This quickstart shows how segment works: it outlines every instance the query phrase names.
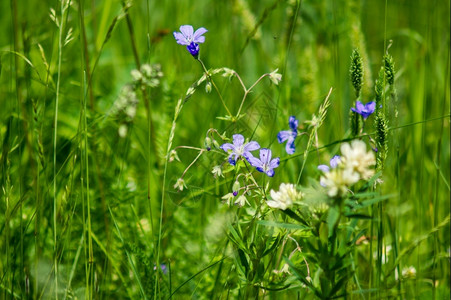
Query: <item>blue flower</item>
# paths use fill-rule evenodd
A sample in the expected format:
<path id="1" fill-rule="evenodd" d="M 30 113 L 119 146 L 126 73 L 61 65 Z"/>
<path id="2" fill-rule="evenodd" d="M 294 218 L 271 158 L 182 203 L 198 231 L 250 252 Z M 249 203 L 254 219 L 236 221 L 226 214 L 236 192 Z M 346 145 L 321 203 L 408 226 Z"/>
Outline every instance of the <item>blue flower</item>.
<path id="1" fill-rule="evenodd" d="M 294 142 L 297 135 L 298 120 L 293 116 L 290 116 L 289 121 L 289 126 L 291 130 L 284 131 L 280 131 L 277 136 L 279 144 L 280 143 L 284 143 L 282 142 L 287 141 L 286 148 L 286 152 L 291 155 L 292 153 L 293 155 L 295 151 L 295 147 Z"/>
<path id="2" fill-rule="evenodd" d="M 364 105 L 362 102 L 358 101 L 356 102 L 356 106 L 355 108 L 351 108 L 352 111 L 362 115 L 365 120 L 373 113 L 374 113 L 376 107 L 376 103 L 373 101 L 370 102 Z"/>
<path id="3" fill-rule="evenodd" d="M 199 43 L 204 43 L 206 38 L 202 35 L 208 31 L 202 27 L 198 29 L 194 32 L 192 25 L 181 25 L 180 28 L 180 32 L 173 32 L 174 37 L 179 45 L 187 45 L 187 49 L 193 57 L 197 58 L 199 51 Z"/>
<path id="4" fill-rule="evenodd" d="M 275 173 L 273 169 L 278 167 L 280 163 L 280 158 L 278 157 L 274 159 L 270 160 L 272 155 L 271 150 L 266 148 L 262 148 L 260 151 L 260 159 L 257 158 L 252 156 L 248 157 L 245 156 L 246 158 L 252 166 L 256 168 L 259 172 L 262 172 L 266 173 L 269 177 L 273 177 Z"/>
<path id="5" fill-rule="evenodd" d="M 246 158 L 250 163 L 248 157 L 253 157 L 250 151 L 258 150 L 261 146 L 256 142 L 254 141 L 244 144 L 244 137 L 240 134 L 234 134 L 233 137 L 233 144 L 229 143 L 226 143 L 220 146 L 221 149 L 227 152 L 230 150 L 232 150 L 228 158 L 228 160 L 231 165 L 235 165 L 238 158 L 242 156 Z"/>
<path id="6" fill-rule="evenodd" d="M 326 165 L 319 165 L 318 168 L 319 170 L 324 172 L 325 173 L 330 171 L 330 168 L 334 169 L 335 168 L 336 168 L 341 161 L 341 157 L 339 155 L 335 155 L 330 161 L 330 167 Z"/>

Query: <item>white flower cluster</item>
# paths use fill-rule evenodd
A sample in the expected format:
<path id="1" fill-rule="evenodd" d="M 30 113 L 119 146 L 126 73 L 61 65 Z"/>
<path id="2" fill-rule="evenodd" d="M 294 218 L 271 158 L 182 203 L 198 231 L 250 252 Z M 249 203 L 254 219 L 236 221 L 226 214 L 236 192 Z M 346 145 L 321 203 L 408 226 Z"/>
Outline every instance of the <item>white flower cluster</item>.
<path id="1" fill-rule="evenodd" d="M 273 199 L 266 202 L 268 206 L 274 208 L 278 208 L 284 210 L 291 206 L 295 202 L 302 198 L 302 193 L 297 190 L 294 184 L 283 183 L 279 186 L 279 191 L 270 190 L 270 194 Z"/>
<path id="2" fill-rule="evenodd" d="M 366 150 L 366 145 L 363 141 L 355 140 L 350 143 L 352 144 L 346 143 L 341 146 L 341 157 L 337 167 L 324 172 L 320 179 L 320 184 L 326 188 L 328 196 L 333 197 L 340 197 L 346 194 L 350 186 L 358 182 L 360 179 L 367 180 L 374 175 L 374 169 L 370 168 L 376 164 L 374 153 Z"/>

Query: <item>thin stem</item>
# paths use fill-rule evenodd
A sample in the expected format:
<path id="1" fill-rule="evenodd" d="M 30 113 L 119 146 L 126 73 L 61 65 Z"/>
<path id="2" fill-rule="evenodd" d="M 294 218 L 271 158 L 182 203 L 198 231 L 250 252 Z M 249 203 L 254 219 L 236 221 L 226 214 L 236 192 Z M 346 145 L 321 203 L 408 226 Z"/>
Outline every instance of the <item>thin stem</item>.
<path id="1" fill-rule="evenodd" d="M 259 77 L 256 82 L 254 82 L 249 89 L 246 89 L 246 88 L 240 78 L 240 81 L 244 89 L 244 93 L 243 98 L 240 105 L 239 109 L 236 115 L 236 118 L 238 118 L 242 109 L 244 103 L 247 96 L 250 92 L 264 77 L 269 76 L 269 73 L 266 73 Z"/>
<path id="2" fill-rule="evenodd" d="M 57 206 L 56 177 L 57 174 L 56 169 L 56 156 L 57 142 L 58 120 L 58 112 L 60 89 L 61 76 L 62 54 L 62 39 L 64 23 L 64 17 L 65 7 L 64 0 L 61 0 L 60 6 L 61 12 L 61 19 L 59 27 L 58 40 L 58 62 L 57 73 L 56 94 L 55 105 L 54 120 L 53 153 L 53 227 L 54 249 L 54 258 L 55 286 L 55 299 L 58 300 L 58 270 L 57 247 Z"/>
<path id="3" fill-rule="evenodd" d="M 205 66 L 201 59 L 198 58 L 197 60 L 201 65 L 205 74 L 208 79 L 212 84 L 216 91 L 223 105 L 226 110 L 228 115 L 231 116 L 232 116 L 231 112 L 230 111 L 226 105 L 224 100 L 216 85 L 209 74 L 208 71 Z"/>
<path id="4" fill-rule="evenodd" d="M 188 166 L 182 174 L 181 177 L 182 179 L 186 173 L 190 168 L 200 157 L 206 150 L 205 149 L 201 149 L 199 152 L 199 153 L 193 161 Z"/>

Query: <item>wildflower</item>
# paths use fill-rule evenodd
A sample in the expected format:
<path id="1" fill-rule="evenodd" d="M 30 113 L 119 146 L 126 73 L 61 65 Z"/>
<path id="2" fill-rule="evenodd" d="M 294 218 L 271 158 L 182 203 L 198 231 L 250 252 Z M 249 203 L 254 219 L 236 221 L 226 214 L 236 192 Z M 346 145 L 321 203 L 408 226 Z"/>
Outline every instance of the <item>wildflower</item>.
<path id="1" fill-rule="evenodd" d="M 234 204 L 239 206 L 240 207 L 244 206 L 246 204 L 247 200 L 245 196 L 244 195 L 240 195 L 242 196 L 239 196 L 235 202 L 234 203 Z"/>
<path id="2" fill-rule="evenodd" d="M 342 197 L 347 193 L 348 189 L 352 184 L 356 183 L 359 179 L 359 174 L 350 169 L 336 168 L 330 171 L 325 173 L 320 179 L 321 186 L 325 187 L 327 191 L 328 197 Z"/>
<path id="3" fill-rule="evenodd" d="M 193 33 L 193 27 L 190 25 L 181 25 L 180 28 L 180 32 L 173 32 L 174 37 L 179 45 L 187 45 L 187 49 L 194 58 L 198 58 L 199 48 L 199 43 L 204 43 L 205 39 L 206 38 L 202 35 L 208 31 L 202 27 L 198 29 Z"/>
<path id="4" fill-rule="evenodd" d="M 271 190 L 270 193 L 272 200 L 269 200 L 266 202 L 268 206 L 274 208 L 278 208 L 284 210 L 291 206 L 294 202 L 298 200 L 302 197 L 302 193 L 298 192 L 294 184 L 290 184 L 282 183 L 279 188 L 278 192 Z"/>
<path id="5" fill-rule="evenodd" d="M 402 276 L 405 278 L 415 278 L 416 276 L 416 271 L 415 267 L 411 266 L 409 267 L 403 268 L 402 272 Z"/>
<path id="6" fill-rule="evenodd" d="M 273 72 L 269 73 L 269 78 L 275 85 L 279 85 L 278 84 L 281 80 L 282 79 L 282 75 L 279 73 L 277 73 L 278 69 L 274 70 Z"/>
<path id="7" fill-rule="evenodd" d="M 278 167 L 280 163 L 280 158 L 278 157 L 274 159 L 271 160 L 272 153 L 270 149 L 262 148 L 260 151 L 260 159 L 257 158 L 252 156 L 247 157 L 245 156 L 249 163 L 253 166 L 260 172 L 262 172 L 266 173 L 269 177 L 273 177 L 274 175 L 274 171 L 273 169 Z"/>
<path id="8" fill-rule="evenodd" d="M 220 177 L 224 177 L 223 175 L 221 166 L 217 165 L 219 166 L 214 166 L 212 170 L 212 175 L 213 173 L 214 178 Z"/>
<path id="9" fill-rule="evenodd" d="M 179 178 L 176 182 L 175 186 L 174 184 L 174 189 L 178 189 L 179 191 L 183 191 L 184 188 L 186 188 L 186 186 L 185 182 L 183 178 Z"/>
<path id="10" fill-rule="evenodd" d="M 369 168 L 376 164 L 374 153 L 370 151 L 368 153 L 366 150 L 366 144 L 362 141 L 358 140 L 354 140 L 351 144 L 346 143 L 341 146 L 342 160 L 344 167 L 349 169 L 353 172 L 357 172 L 360 176 L 360 178 L 366 180 L 370 178 L 374 174 L 374 170 Z"/>
<path id="11" fill-rule="evenodd" d="M 374 113 L 376 107 L 376 103 L 373 101 L 370 102 L 364 105 L 362 102 L 358 101 L 356 101 L 356 106 L 355 108 L 351 108 L 352 111 L 361 115 L 362 115 L 365 120 L 373 113 Z"/>
<path id="12" fill-rule="evenodd" d="M 244 144 L 244 137 L 240 134 L 237 134 L 233 135 L 233 144 L 229 143 L 227 143 L 223 144 L 220 148 L 225 151 L 228 152 L 228 150 L 232 150 L 232 153 L 229 154 L 228 160 L 231 165 L 235 165 L 238 158 L 242 156 L 246 158 L 249 162 L 249 157 L 253 157 L 250 151 L 252 151 L 256 150 L 260 148 L 260 145 L 256 142 L 254 141 Z"/>
<path id="13" fill-rule="evenodd" d="M 333 169 L 337 167 L 341 160 L 341 157 L 339 155 L 335 155 L 330 161 L 330 167 L 326 165 L 319 165 L 317 168 L 321 171 L 325 172 L 329 172 L 331 167 Z"/>
<path id="14" fill-rule="evenodd" d="M 164 275 L 166 275 L 168 271 L 168 269 L 166 265 L 164 264 L 160 264 L 160 268 Z M 157 267 L 155 264 L 154 266 L 154 271 L 158 270 L 157 269 Z"/>
<path id="15" fill-rule="evenodd" d="M 234 193 L 229 193 L 225 195 L 220 199 L 223 199 L 223 203 L 225 203 L 229 206 L 230 206 L 232 202 L 234 197 L 236 197 L 232 194 Z"/>
<path id="16" fill-rule="evenodd" d="M 280 131 L 277 136 L 279 144 L 280 143 L 284 143 L 282 142 L 287 141 L 286 148 L 286 153 L 292 155 L 295 151 L 295 147 L 294 142 L 297 135 L 298 120 L 293 116 L 289 116 L 289 126 L 291 130 L 284 131 Z"/>

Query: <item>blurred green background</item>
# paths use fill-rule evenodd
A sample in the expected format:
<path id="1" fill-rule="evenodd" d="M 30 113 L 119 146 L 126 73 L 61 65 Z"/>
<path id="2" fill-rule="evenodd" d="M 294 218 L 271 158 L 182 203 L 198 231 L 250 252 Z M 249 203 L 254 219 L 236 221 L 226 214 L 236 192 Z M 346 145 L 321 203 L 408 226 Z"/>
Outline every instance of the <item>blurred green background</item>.
<path id="1" fill-rule="evenodd" d="M 226 115 L 217 95 L 205 93 L 203 84 L 184 106 L 177 123 L 173 146 L 186 145 L 203 148 L 207 129 L 214 128 L 229 135 L 238 132 L 257 138 L 263 147 L 271 146 L 276 155 L 284 156 L 283 147 L 276 143 L 276 132 L 287 128 L 287 117 L 294 115 L 303 122 L 310 119 L 332 87 L 331 104 L 326 121 L 319 132 L 319 146 L 328 145 L 345 137 L 349 129 L 348 114 L 356 99 L 349 80 L 350 55 L 354 48 L 360 48 L 364 61 L 365 70 L 362 102 L 374 100 L 374 83 L 387 50 L 395 61 L 397 102 L 388 104 L 390 134 L 389 155 L 383 175 L 382 192 L 394 196 L 385 204 L 385 239 L 388 245 L 397 239 L 400 252 L 407 251 L 400 264 L 416 267 L 418 277 L 406 286 L 406 296 L 442 299 L 449 293 L 449 225 L 432 230 L 450 214 L 450 1 L 296 1 L 292 0 L 170 1 L 11 1 L 0 2 L 0 102 L 1 183 L 0 226 L 0 299 L 55 297 L 55 280 L 58 284 L 58 295 L 84 297 L 90 291 L 98 299 L 140 298 L 144 290 L 153 295 L 155 254 L 160 220 L 162 225 L 160 262 L 171 265 L 171 280 L 164 276 L 160 288 L 173 290 L 221 256 L 225 238 L 223 229 L 234 214 L 221 203 L 220 197 L 228 192 L 228 184 L 218 184 L 210 174 L 212 165 L 222 163 L 219 155 L 203 156 L 186 175 L 188 189 L 178 193 L 172 186 L 197 154 L 188 150 L 178 152 L 181 161 L 169 164 L 165 181 L 163 172 L 168 138 L 177 101 L 203 72 L 200 66 L 171 35 L 185 24 L 207 28 L 206 42 L 200 45 L 200 57 L 208 68 L 228 67 L 237 71 L 248 87 L 262 75 L 278 68 L 284 77 L 277 87 L 265 79 L 245 101 L 246 117 L 234 124 L 217 119 Z M 149 104 L 140 95 L 136 116 L 131 120 L 118 116 L 113 109 L 123 87 L 132 82 L 131 71 L 146 63 L 160 64 L 163 75 L 159 86 L 148 91 Z M 228 295 L 228 270 L 211 267 L 182 286 L 174 297 L 203 299 Z M 243 93 L 238 81 L 217 77 L 216 82 L 230 110 L 237 111 Z M 298 156 L 284 163 L 271 183 L 276 188 L 280 182 L 295 182 L 303 160 Z M 300 183 L 319 176 L 316 166 L 338 151 L 335 144 L 310 157 Z M 118 134 L 120 125 L 128 126 L 125 138 Z M 162 220 L 160 214 L 163 190 L 166 196 Z M 306 141 L 302 140 L 296 147 L 301 153 Z M 366 129 L 369 134 L 374 131 L 371 122 Z M 59 113 L 55 135 L 55 111 Z M 55 261 L 59 268 L 55 279 Z"/>

